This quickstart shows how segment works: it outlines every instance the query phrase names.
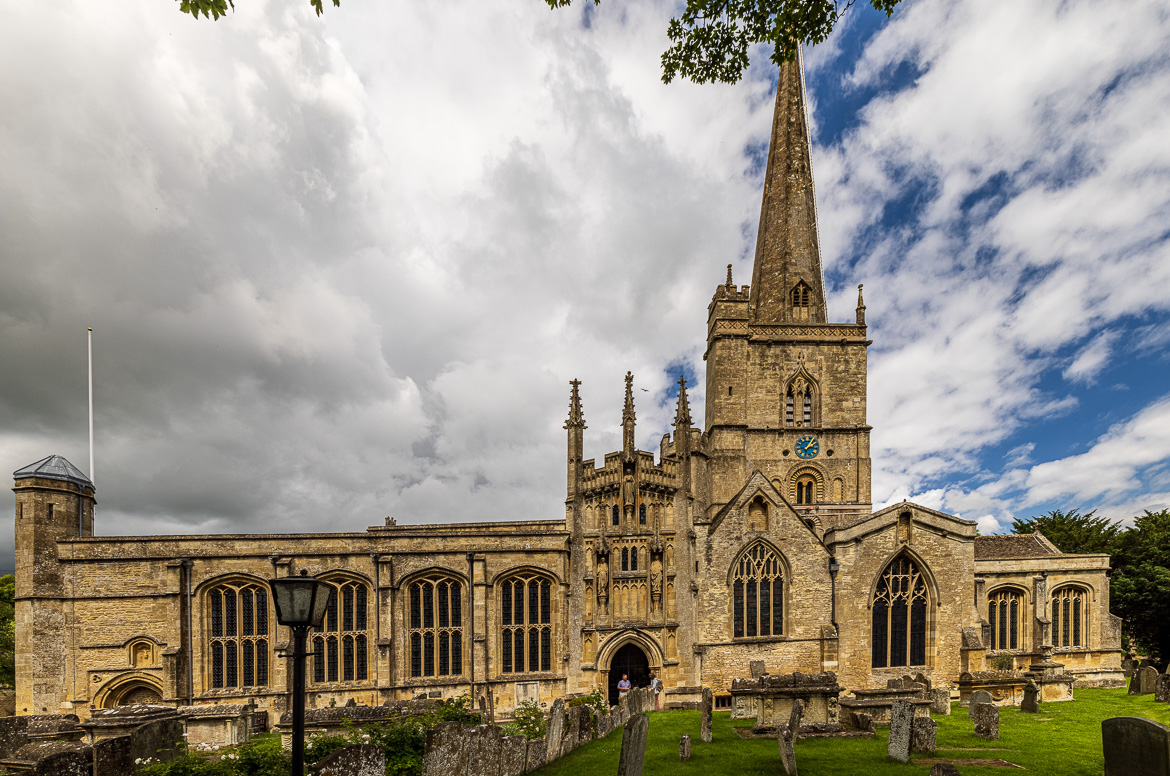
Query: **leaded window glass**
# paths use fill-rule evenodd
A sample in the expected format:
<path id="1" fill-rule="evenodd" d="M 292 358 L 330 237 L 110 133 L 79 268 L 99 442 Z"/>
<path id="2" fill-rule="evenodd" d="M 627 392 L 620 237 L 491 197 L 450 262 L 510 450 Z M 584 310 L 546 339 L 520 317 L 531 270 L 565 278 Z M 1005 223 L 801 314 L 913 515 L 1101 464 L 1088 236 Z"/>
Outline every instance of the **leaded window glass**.
<path id="1" fill-rule="evenodd" d="M 552 671 L 551 593 L 552 583 L 547 577 L 534 574 L 522 574 L 508 577 L 500 583 L 501 616 L 500 673 L 513 673 L 547 671 Z"/>
<path id="2" fill-rule="evenodd" d="M 312 681 L 317 683 L 349 681 L 363 681 L 368 679 L 368 657 L 366 651 L 372 624 L 367 616 L 369 589 L 365 582 L 343 578 L 327 579 L 333 587 L 322 627 L 314 629 Z"/>
<path id="3" fill-rule="evenodd" d="M 924 577 L 915 563 L 908 556 L 900 555 L 888 565 L 880 578 L 875 592 L 872 610 L 872 667 L 877 668 L 926 664 L 926 635 L 927 591 Z"/>
<path id="4" fill-rule="evenodd" d="M 459 676 L 463 673 L 462 634 L 464 626 L 462 612 L 463 584 L 458 580 L 442 576 L 432 576 L 411 582 L 408 590 L 410 634 L 410 672 L 412 677 Z"/>
<path id="5" fill-rule="evenodd" d="M 1013 588 L 1002 588 L 991 593 L 988 602 L 988 621 L 991 627 L 991 642 L 989 646 L 991 650 L 1016 650 L 1021 648 L 1021 619 L 1024 597 L 1022 592 Z"/>
<path id="6" fill-rule="evenodd" d="M 1051 609 L 1052 611 L 1051 622 L 1053 646 L 1064 648 L 1087 646 L 1087 635 L 1085 625 L 1086 605 L 1087 595 L 1084 589 L 1076 586 L 1064 586 L 1053 592 Z"/>
<path id="7" fill-rule="evenodd" d="M 267 686 L 268 682 L 268 591 L 266 587 L 251 582 L 217 584 L 206 593 L 206 615 L 209 622 L 206 653 L 210 656 L 209 676 L 211 689 L 239 687 Z"/>
<path id="8" fill-rule="evenodd" d="M 746 550 L 736 562 L 732 579 L 732 608 L 733 634 L 735 638 L 779 635 L 783 634 L 783 569 L 778 555 L 766 545 L 757 543 Z"/>

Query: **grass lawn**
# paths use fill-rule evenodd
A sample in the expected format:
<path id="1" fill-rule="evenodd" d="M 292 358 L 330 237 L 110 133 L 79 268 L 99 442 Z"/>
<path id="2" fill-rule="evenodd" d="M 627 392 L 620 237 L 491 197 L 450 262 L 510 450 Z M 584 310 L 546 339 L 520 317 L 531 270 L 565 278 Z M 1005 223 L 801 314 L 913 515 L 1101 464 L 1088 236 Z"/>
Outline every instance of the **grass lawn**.
<path id="1" fill-rule="evenodd" d="M 1170 725 L 1170 704 L 1155 704 L 1152 695 L 1129 697 L 1123 689 L 1076 689 L 1076 701 L 1042 704 L 1040 714 L 1022 714 L 1016 706 L 1000 708 L 1000 741 L 985 741 L 976 737 L 966 711 L 954 703 L 951 716 L 938 716 L 938 749 L 933 759 L 1001 759 L 1047 776 L 1101 776 L 1104 770 L 1100 721 L 1115 716 L 1140 716 Z M 652 712 L 644 772 L 648 776 L 659 774 L 694 774 L 698 776 L 773 776 L 784 773 L 775 739 L 740 739 L 734 727 L 752 727 L 753 720 L 731 720 L 729 712 L 716 712 L 713 724 L 714 742 L 705 745 L 699 740 L 700 714 L 696 711 Z M 889 761 L 886 756 L 888 729 L 880 729 L 875 739 L 799 739 L 795 751 L 801 776 L 853 775 L 858 774 L 925 776 L 931 769 L 924 756 L 913 756 L 910 765 Z M 608 776 L 616 773 L 622 736 L 619 728 L 604 739 L 582 747 L 536 772 L 542 776 L 567 775 Z M 958 764 L 962 776 L 1007 776 L 1017 769 Z M 692 757 L 686 762 L 679 761 L 679 738 L 687 732 L 692 736 Z"/>

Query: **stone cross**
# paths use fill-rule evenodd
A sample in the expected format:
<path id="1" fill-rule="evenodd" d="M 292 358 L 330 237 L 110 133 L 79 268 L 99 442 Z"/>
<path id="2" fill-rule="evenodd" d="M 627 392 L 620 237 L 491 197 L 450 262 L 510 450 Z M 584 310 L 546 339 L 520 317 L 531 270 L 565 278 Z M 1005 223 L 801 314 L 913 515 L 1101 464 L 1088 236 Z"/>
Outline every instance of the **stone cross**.
<path id="1" fill-rule="evenodd" d="M 804 705 L 803 701 L 799 699 L 794 699 L 789 722 L 778 725 L 778 742 L 785 773 L 789 776 L 797 776 L 797 767 L 794 750 L 794 742 L 798 735 L 803 713 Z"/>
<path id="2" fill-rule="evenodd" d="M 999 708 L 989 703 L 980 703 L 972 706 L 972 717 L 974 721 L 974 732 L 978 737 L 988 740 L 999 740 Z"/>
<path id="3" fill-rule="evenodd" d="M 1025 686 L 1023 698 L 1020 709 L 1022 713 L 1039 713 L 1040 689 L 1034 680 L 1029 678 Z"/>
<path id="4" fill-rule="evenodd" d="M 892 702 L 890 716 L 890 728 L 888 746 L 888 757 L 902 763 L 908 763 L 911 745 L 912 730 L 914 713 L 914 708 L 907 700 L 897 699 Z"/>
<path id="5" fill-rule="evenodd" d="M 1103 749 L 1105 765 L 1104 776 L 1170 776 L 1170 727 L 1140 717 L 1120 717 L 1107 719 L 1102 722 Z"/>
<path id="6" fill-rule="evenodd" d="M 703 743 L 711 743 L 713 739 L 712 732 L 713 704 L 713 696 L 710 688 L 703 688 L 701 706 L 701 727 L 700 738 Z"/>
<path id="7" fill-rule="evenodd" d="M 624 727 L 619 761 L 618 776 L 642 776 L 643 766 L 648 733 L 648 717 L 644 712 L 631 717 Z"/>
<path id="8" fill-rule="evenodd" d="M 689 734 L 683 734 L 680 740 L 680 760 L 684 761 L 689 759 L 691 755 L 691 739 Z"/>

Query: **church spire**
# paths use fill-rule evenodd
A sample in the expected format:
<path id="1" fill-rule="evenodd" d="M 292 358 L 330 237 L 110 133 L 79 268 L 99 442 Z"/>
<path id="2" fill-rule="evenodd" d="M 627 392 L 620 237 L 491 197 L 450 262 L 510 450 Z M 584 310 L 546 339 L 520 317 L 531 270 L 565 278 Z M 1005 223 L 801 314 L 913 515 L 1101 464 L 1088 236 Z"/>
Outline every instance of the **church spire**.
<path id="1" fill-rule="evenodd" d="M 676 413 L 676 417 L 674 423 L 677 428 L 682 428 L 689 431 L 692 422 L 690 413 L 688 397 L 687 397 L 685 377 L 681 376 L 678 382 L 679 390 Z"/>
<path id="2" fill-rule="evenodd" d="M 623 433 L 623 454 L 628 458 L 633 457 L 635 450 L 634 438 L 635 422 L 635 417 L 632 388 L 633 378 L 632 373 L 628 371 L 625 377 L 625 400 L 622 417 Z"/>
<path id="3" fill-rule="evenodd" d="M 759 323 L 827 322 L 827 318 L 816 215 L 816 201 L 811 168 L 809 131 L 805 102 L 802 60 L 799 52 L 796 60 L 781 65 L 770 143 L 751 288 L 751 312 L 753 321 Z"/>
<path id="4" fill-rule="evenodd" d="M 570 381 L 571 391 L 569 414 L 564 426 L 567 429 L 575 428 L 584 429 L 585 425 L 583 417 L 582 407 L 579 392 L 580 381 L 576 379 Z"/>

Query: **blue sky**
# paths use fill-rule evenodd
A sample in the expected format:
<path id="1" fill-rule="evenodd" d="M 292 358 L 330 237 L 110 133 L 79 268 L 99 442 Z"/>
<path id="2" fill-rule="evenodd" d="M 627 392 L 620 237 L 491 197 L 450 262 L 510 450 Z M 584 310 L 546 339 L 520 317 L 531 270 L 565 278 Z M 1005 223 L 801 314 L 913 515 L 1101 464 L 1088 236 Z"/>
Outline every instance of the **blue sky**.
<path id="1" fill-rule="evenodd" d="M 671 2 L 606 0 L 596 8 L 555 12 L 532 0 L 346 3 L 317 19 L 306 2 L 245 0 L 224 21 L 195 22 L 166 1 L 134 0 L 115 13 L 80 2 L 13 7 L 0 34 L 0 118 L 0 262 L 0 459 L 11 471 L 55 452 L 86 470 L 85 327 L 94 326 L 99 533 L 360 530 L 392 514 L 402 522 L 553 518 L 563 514 L 564 421 L 571 378 L 583 380 L 587 458 L 618 448 L 624 373 L 635 372 L 639 447 L 654 450 L 673 419 L 673 387 L 680 371 L 690 376 L 693 417 L 702 418 L 706 305 L 730 262 L 739 283 L 750 279 L 775 70 L 762 55 L 739 85 L 661 84 L 659 64 Z M 1170 252 L 1170 16 L 1162 3 L 1014 2 L 907 0 L 890 19 L 857 5 L 829 41 L 806 52 L 819 216 L 832 319 L 848 320 L 863 282 L 872 339 L 868 411 L 873 433 L 875 507 L 905 498 L 978 520 L 985 533 L 1054 507 L 1092 509 L 1116 519 L 1170 505 L 1170 389 L 1166 388 Z"/>

